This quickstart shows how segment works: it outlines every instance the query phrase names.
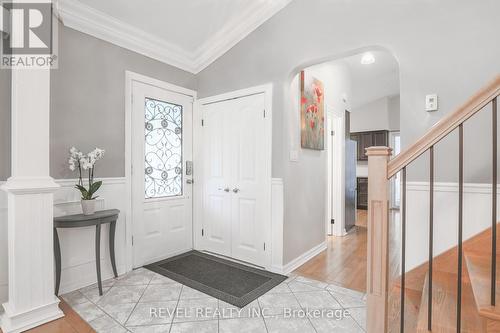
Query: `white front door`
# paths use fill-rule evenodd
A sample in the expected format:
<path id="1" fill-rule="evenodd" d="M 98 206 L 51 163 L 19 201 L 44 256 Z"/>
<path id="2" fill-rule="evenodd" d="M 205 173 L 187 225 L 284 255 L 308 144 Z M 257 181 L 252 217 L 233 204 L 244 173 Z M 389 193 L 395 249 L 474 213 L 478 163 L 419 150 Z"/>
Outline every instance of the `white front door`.
<path id="1" fill-rule="evenodd" d="M 134 81 L 132 88 L 133 97 L 131 122 L 132 132 L 132 199 L 134 267 L 154 262 L 188 250 L 192 248 L 192 192 L 191 177 L 185 163 L 192 160 L 192 114 L 193 98 L 188 96 L 151 85 Z"/>
<path id="2" fill-rule="evenodd" d="M 205 105 L 202 107 L 204 123 L 203 130 L 204 152 L 204 203 L 203 212 L 204 246 L 206 250 L 258 265 L 265 266 L 266 227 L 270 224 L 270 166 L 268 162 L 269 142 L 266 134 L 270 121 L 265 115 L 265 93 Z"/>

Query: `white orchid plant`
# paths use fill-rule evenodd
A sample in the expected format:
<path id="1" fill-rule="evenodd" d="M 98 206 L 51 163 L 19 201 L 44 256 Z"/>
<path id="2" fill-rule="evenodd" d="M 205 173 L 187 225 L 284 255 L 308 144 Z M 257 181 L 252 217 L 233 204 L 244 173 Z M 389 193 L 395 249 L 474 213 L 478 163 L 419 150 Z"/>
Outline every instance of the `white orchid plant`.
<path id="1" fill-rule="evenodd" d="M 70 150 L 69 164 L 69 168 L 72 172 L 78 170 L 79 176 L 78 184 L 74 187 L 81 192 L 82 200 L 92 200 L 98 198 L 94 194 L 98 191 L 102 184 L 102 181 L 94 182 L 94 174 L 96 162 L 104 157 L 105 150 L 97 148 L 85 155 L 73 146 Z M 88 188 L 84 187 L 83 177 L 84 173 L 88 173 Z"/>

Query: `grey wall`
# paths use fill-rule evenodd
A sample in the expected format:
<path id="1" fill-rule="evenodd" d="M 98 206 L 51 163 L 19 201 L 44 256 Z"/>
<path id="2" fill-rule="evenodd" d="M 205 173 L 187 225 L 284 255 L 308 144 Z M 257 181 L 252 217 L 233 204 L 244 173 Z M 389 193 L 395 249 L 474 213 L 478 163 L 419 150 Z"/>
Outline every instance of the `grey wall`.
<path id="1" fill-rule="evenodd" d="M 67 169 L 67 155 L 70 147 L 75 146 L 84 151 L 89 151 L 97 146 L 106 149 L 106 155 L 97 167 L 98 177 L 124 177 L 125 146 L 125 71 L 128 70 L 192 89 L 196 89 L 196 80 L 194 75 L 119 47 L 101 40 L 60 25 L 59 30 L 59 69 L 51 71 L 51 153 L 50 160 L 51 176 L 55 178 L 72 178 L 76 176 Z"/>
<path id="2" fill-rule="evenodd" d="M 10 175 L 11 150 L 10 148 L 11 134 L 10 136 L 11 124 L 10 110 L 11 108 L 11 71 L 7 69 L 0 69 L 0 181 L 6 180 Z"/>
<path id="3" fill-rule="evenodd" d="M 400 129 L 400 96 L 398 95 L 396 96 L 392 96 L 388 98 L 388 102 L 389 122 L 389 129 L 395 131 L 399 131 Z"/>
<path id="4" fill-rule="evenodd" d="M 399 107 L 394 110 L 393 103 L 389 97 L 383 97 L 361 106 L 351 109 L 351 132 L 358 132 L 378 130 L 399 130 Z"/>
<path id="5" fill-rule="evenodd" d="M 299 68 L 328 59 L 339 58 L 370 46 L 381 46 L 394 54 L 400 64 L 401 106 L 401 130 L 404 147 L 413 142 L 438 120 L 458 106 L 500 71 L 500 43 L 494 42 L 498 40 L 500 3 L 496 0 L 471 1 L 463 0 L 396 1 L 392 0 L 371 1 L 361 0 L 346 1 L 342 0 L 294 0 L 291 4 L 263 25 L 198 75 L 198 92 L 202 97 L 268 82 L 274 83 L 273 122 L 273 176 L 284 178 L 285 192 L 284 261 L 288 262 L 325 239 L 321 237 L 309 237 L 312 222 L 311 213 L 321 211 L 323 204 L 322 191 L 325 181 L 324 175 L 314 172 L 319 165 L 324 165 L 324 154 L 313 151 L 304 151 L 298 163 L 288 162 L 290 123 L 290 80 Z M 440 111 L 428 114 L 423 110 L 425 94 L 439 93 L 441 106 Z M 456 149 L 441 149 L 441 160 L 450 161 Z M 411 170 L 411 176 L 415 179 L 425 179 L 427 172 L 423 169 Z M 444 180 L 450 172 L 441 172 Z"/>

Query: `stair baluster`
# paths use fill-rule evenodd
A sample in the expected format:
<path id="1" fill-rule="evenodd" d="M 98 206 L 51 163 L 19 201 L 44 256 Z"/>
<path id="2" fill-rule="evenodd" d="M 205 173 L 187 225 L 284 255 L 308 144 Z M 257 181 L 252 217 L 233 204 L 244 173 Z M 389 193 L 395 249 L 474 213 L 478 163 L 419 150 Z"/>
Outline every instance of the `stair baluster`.
<path id="1" fill-rule="evenodd" d="M 428 330 L 432 332 L 432 285 L 433 281 L 432 277 L 433 269 L 433 239 L 434 203 L 434 146 L 431 146 L 429 150 L 430 164 L 430 172 L 429 176 L 430 180 L 429 197 L 429 255 L 429 268 L 428 279 L 429 283 L 428 290 Z"/>
<path id="2" fill-rule="evenodd" d="M 459 196 L 458 229 L 458 275 L 457 298 L 457 332 L 460 333 L 461 329 L 462 291 L 462 266 L 463 258 L 462 260 L 463 252 L 463 122 L 459 126 Z"/>
<path id="3" fill-rule="evenodd" d="M 496 301 L 496 250 L 497 230 L 496 226 L 497 222 L 497 138 L 497 98 L 492 100 L 492 156 L 493 160 L 492 171 L 492 239 L 491 278 L 491 305 L 495 307 Z"/>
<path id="4" fill-rule="evenodd" d="M 402 246 L 401 255 L 401 296 L 401 307 L 400 328 L 400 332 L 404 333 L 405 323 L 404 317 L 405 313 L 405 283 L 406 265 L 405 261 L 406 257 L 406 203 L 406 197 L 407 171 L 405 166 L 402 171 L 402 185 L 401 200 L 402 208 L 401 217 L 402 223 L 401 227 L 402 231 L 401 241 L 402 239 L 401 248 Z"/>

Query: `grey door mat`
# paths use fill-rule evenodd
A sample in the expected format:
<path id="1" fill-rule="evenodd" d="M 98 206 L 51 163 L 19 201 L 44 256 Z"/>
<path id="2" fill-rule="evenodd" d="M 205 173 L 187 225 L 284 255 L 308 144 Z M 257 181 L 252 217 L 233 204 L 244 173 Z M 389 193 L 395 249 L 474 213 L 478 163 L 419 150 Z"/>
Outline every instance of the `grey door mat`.
<path id="1" fill-rule="evenodd" d="M 267 292 L 288 278 L 285 276 L 258 269 L 237 263 L 204 253 L 197 251 L 190 251 L 143 267 L 209 295 L 233 305 L 242 308 Z"/>

